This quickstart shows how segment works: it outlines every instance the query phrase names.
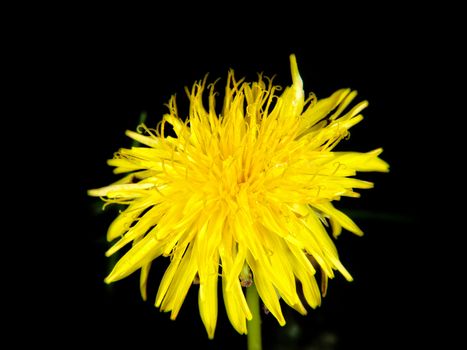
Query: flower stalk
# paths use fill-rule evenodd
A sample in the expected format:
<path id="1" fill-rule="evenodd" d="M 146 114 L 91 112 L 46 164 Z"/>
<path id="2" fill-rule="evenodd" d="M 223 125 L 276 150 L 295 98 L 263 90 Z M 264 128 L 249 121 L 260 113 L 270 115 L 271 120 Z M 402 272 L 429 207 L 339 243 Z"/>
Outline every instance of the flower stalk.
<path id="1" fill-rule="evenodd" d="M 262 350 L 261 320 L 260 307 L 260 302 L 258 293 L 255 285 L 253 284 L 247 288 L 247 302 L 249 307 L 252 314 L 252 319 L 247 322 L 247 336 L 248 350 Z"/>

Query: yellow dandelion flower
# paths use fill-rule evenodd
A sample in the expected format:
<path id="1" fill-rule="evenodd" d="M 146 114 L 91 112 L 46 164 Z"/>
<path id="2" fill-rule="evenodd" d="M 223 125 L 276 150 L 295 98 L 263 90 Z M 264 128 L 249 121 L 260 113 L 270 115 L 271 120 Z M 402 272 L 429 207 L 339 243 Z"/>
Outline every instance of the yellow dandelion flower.
<path id="1" fill-rule="evenodd" d="M 142 296 L 146 300 L 146 284 L 152 261 L 161 256 L 170 257 L 170 263 L 160 283 L 154 306 L 171 313 L 171 320 L 176 318 L 191 284 L 199 283 L 199 311 L 209 337 L 213 339 L 218 313 L 218 276 L 222 281 L 223 298 L 228 316 L 234 328 L 241 334 L 247 333 L 246 320 L 253 318 L 243 292 L 251 277 L 264 304 L 281 325 L 285 324 L 280 299 L 302 314 L 307 314 L 304 301 L 312 308 L 319 306 L 328 280 L 338 270 L 349 282 L 353 279 L 340 261 L 334 244 L 325 227 L 329 223 L 332 236 L 337 237 L 343 228 L 358 235 L 363 233 L 350 218 L 333 206 L 332 202 L 344 196 L 359 197 L 354 190 L 372 188 L 372 183 L 354 178 L 357 171 L 388 171 L 388 164 L 378 157 L 383 150 L 377 149 L 366 153 L 333 151 L 334 147 L 349 134 L 347 130 L 362 120 L 361 112 L 367 105 L 366 100 L 349 108 L 357 93 L 348 89 L 340 89 L 327 98 L 319 100 L 312 94 L 305 96 L 295 57 L 290 55 L 292 84 L 280 94 L 281 88 L 260 75 L 258 81 L 250 83 L 235 79 L 232 70 L 228 74 L 224 101 L 220 115 L 216 113 L 216 95 L 214 84 L 206 85 L 206 78 L 187 90 L 190 104 L 188 117 L 185 121 L 179 117 L 174 96 L 168 103 L 169 110 L 156 130 L 141 125 L 137 132 L 127 131 L 126 135 L 143 145 L 119 150 L 108 163 L 116 174 L 129 173 L 119 181 L 109 186 L 89 191 L 90 196 L 101 196 L 106 202 L 129 205 L 109 226 L 107 240 L 116 242 L 105 254 L 110 256 L 131 242 L 131 247 L 118 262 L 105 281 L 110 284 L 141 269 L 140 285 Z M 315 278 L 317 266 L 321 272 L 321 291 Z M 209 92 L 207 109 L 203 101 L 203 94 L 206 88 Z M 299 295 L 298 288 L 302 290 L 303 299 Z"/>

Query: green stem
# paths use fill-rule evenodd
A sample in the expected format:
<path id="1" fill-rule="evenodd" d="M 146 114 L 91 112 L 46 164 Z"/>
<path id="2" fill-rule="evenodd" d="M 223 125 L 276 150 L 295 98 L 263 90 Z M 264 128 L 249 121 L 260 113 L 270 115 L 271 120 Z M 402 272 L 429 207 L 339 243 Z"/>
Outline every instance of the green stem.
<path id="1" fill-rule="evenodd" d="M 261 320 L 260 307 L 259 296 L 256 288 L 254 284 L 253 284 L 247 288 L 247 293 L 246 297 L 250 310 L 252 314 L 252 320 L 247 322 L 247 332 L 248 350 L 262 350 L 261 327 Z"/>

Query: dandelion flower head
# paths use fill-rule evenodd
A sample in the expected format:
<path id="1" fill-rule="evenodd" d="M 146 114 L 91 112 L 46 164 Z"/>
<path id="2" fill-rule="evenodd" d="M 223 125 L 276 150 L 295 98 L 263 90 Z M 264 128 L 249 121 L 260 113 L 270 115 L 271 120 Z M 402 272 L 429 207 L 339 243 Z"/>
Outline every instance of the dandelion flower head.
<path id="1" fill-rule="evenodd" d="M 229 319 L 239 333 L 247 333 L 246 321 L 253 318 L 243 292 L 253 282 L 265 306 L 281 325 L 286 324 L 279 299 L 302 314 L 307 314 L 306 303 L 312 308 L 319 306 L 329 278 L 333 278 L 336 270 L 351 282 L 352 277 L 340 261 L 332 237 L 336 238 L 343 228 L 359 236 L 363 233 L 352 220 L 331 203 L 344 196 L 357 197 L 356 189 L 370 189 L 373 183 L 354 178 L 357 172 L 370 171 L 388 172 L 388 164 L 379 158 L 381 148 L 366 153 L 334 151 L 335 146 L 349 134 L 349 129 L 362 120 L 361 112 L 367 105 L 366 101 L 350 106 L 357 93 L 349 89 L 338 90 L 329 97 L 318 100 L 314 94 L 305 95 L 295 56 L 290 55 L 292 85 L 283 89 L 261 75 L 255 83 L 236 80 L 232 70 L 228 74 L 224 99 L 220 113 L 216 113 L 216 95 L 215 84 L 206 85 L 206 79 L 196 82 L 191 90 L 186 89 L 189 100 L 188 118 L 182 119 L 178 113 L 174 95 L 168 103 L 168 112 L 155 130 L 141 124 L 137 132 L 127 130 L 126 135 L 139 142 L 140 146 L 120 149 L 108 163 L 116 174 L 127 174 L 122 179 L 109 186 L 89 191 L 89 195 L 102 197 L 107 203 L 123 204 L 127 206 L 110 225 L 106 239 L 116 243 L 105 253 L 108 257 L 131 243 L 106 280 L 109 284 L 140 270 L 141 295 L 146 299 L 146 288 L 150 266 L 156 258 L 167 257 L 170 262 L 161 280 L 155 300 L 155 306 L 171 314 L 171 319 L 175 319 L 191 286 L 197 283 L 200 315 L 210 338 L 214 336 L 218 313 L 218 280 L 222 285 L 222 296 Z M 203 103 L 203 93 L 209 97 Z"/>

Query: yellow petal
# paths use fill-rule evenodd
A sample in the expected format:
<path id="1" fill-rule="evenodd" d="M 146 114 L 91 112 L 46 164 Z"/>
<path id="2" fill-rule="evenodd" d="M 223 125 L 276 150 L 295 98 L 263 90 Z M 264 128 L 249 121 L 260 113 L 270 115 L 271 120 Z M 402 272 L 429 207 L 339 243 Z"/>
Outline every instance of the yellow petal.
<path id="1" fill-rule="evenodd" d="M 152 261 L 150 261 L 150 262 L 142 266 L 141 270 L 140 279 L 140 292 L 143 300 L 146 301 L 147 299 L 147 285 L 148 277 L 152 263 Z"/>
<path id="2" fill-rule="evenodd" d="M 162 254 L 162 247 L 159 242 L 152 235 L 148 235 L 134 246 L 119 260 L 110 274 L 105 280 L 106 283 L 110 283 L 126 277 L 141 267 L 142 267 L 144 260 L 150 259 L 154 259 Z"/>
<path id="3" fill-rule="evenodd" d="M 217 255 L 212 258 L 212 273 L 208 275 L 202 281 L 200 278 L 200 284 L 198 297 L 198 301 L 200 313 L 203 323 L 204 324 L 210 339 L 213 339 L 216 326 L 218 310 L 217 289 L 218 275 L 217 271 L 218 267 L 218 257 Z"/>
<path id="4" fill-rule="evenodd" d="M 367 153 L 347 152 L 336 152 L 336 161 L 346 166 L 354 169 L 358 171 L 372 171 L 389 172 L 389 165 L 384 161 L 378 157 L 382 152 L 383 150 L 380 148 Z"/>
<path id="5" fill-rule="evenodd" d="M 252 315 L 250 311 L 240 284 L 237 279 L 236 283 L 231 284 L 230 288 L 227 288 L 227 278 L 223 278 L 222 282 L 223 294 L 224 302 L 228 317 L 234 328 L 241 334 L 247 334 L 247 329 L 246 320 L 252 320 Z"/>
<path id="6" fill-rule="evenodd" d="M 142 184 L 126 184 L 112 185 L 104 187 L 97 189 L 89 190 L 87 195 L 99 197 L 109 196 L 119 196 L 123 197 L 132 198 L 140 196 L 140 190 L 145 190 L 154 187 L 154 185 L 149 183 Z"/>
<path id="7" fill-rule="evenodd" d="M 277 293 L 271 281 L 270 277 L 262 267 L 260 263 L 257 263 L 253 257 L 250 254 L 247 258 L 248 265 L 250 266 L 253 273 L 254 282 L 256 286 L 259 295 L 268 309 L 273 315 L 277 320 L 281 326 L 284 326 L 286 322 L 283 316 Z"/>
<path id="8" fill-rule="evenodd" d="M 147 145 L 147 146 L 156 148 L 160 145 L 160 141 L 157 138 L 153 137 L 145 136 L 141 134 L 128 130 L 125 133 L 127 136 L 142 144 Z"/>
<path id="9" fill-rule="evenodd" d="M 338 210 L 329 202 L 327 203 L 317 204 L 313 204 L 313 206 L 325 213 L 338 222 L 341 226 L 350 231 L 360 236 L 364 234 L 359 227 L 346 215 L 342 212 Z"/>
<path id="10" fill-rule="evenodd" d="M 340 89 L 327 98 L 319 100 L 315 105 L 310 107 L 302 114 L 301 119 L 301 124 L 304 131 L 317 123 L 328 115 L 332 111 L 350 94 L 351 90 L 349 89 Z"/>
<path id="11" fill-rule="evenodd" d="M 173 320 L 176 319 L 188 291 L 194 280 L 197 270 L 197 265 L 192 253 L 193 249 L 191 244 L 181 260 L 180 264 L 176 270 L 166 295 L 161 305 L 161 310 L 166 311 L 171 311 L 171 316 L 169 317 Z"/>

